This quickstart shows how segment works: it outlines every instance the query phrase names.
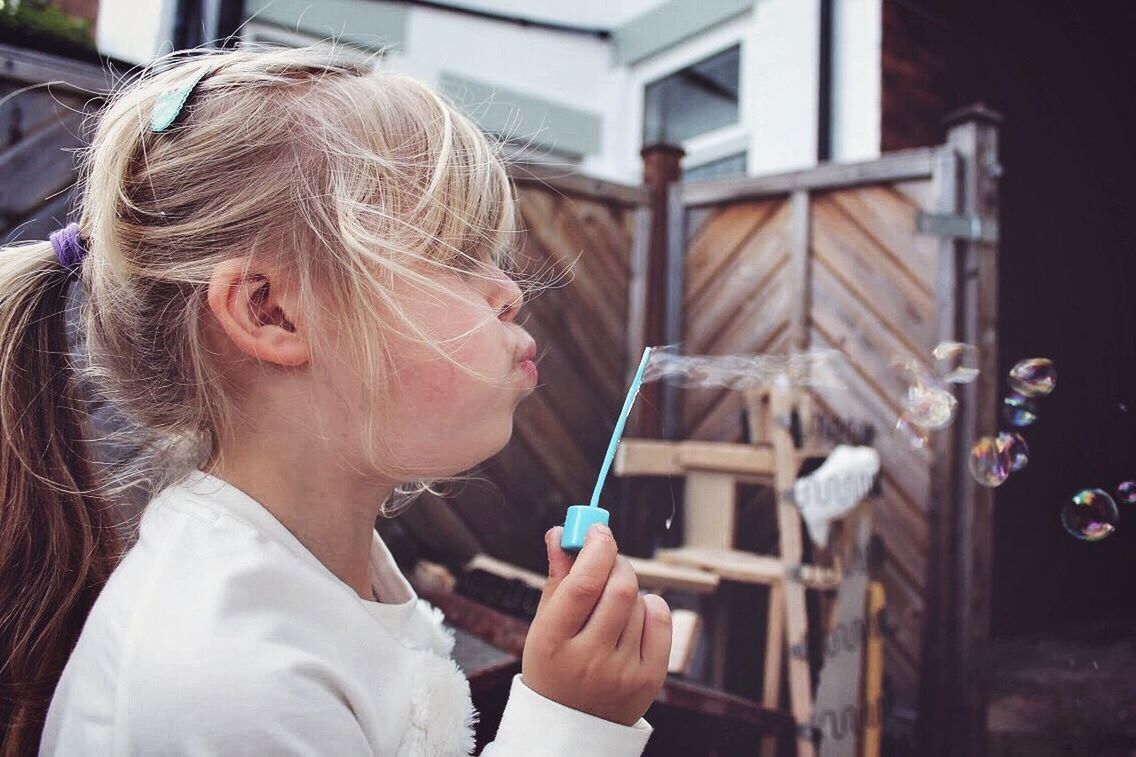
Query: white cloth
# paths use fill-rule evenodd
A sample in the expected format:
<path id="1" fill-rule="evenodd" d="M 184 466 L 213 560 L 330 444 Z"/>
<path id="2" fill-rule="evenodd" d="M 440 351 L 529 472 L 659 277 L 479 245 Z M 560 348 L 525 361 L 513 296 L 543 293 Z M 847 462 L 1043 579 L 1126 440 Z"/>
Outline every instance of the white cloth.
<path id="1" fill-rule="evenodd" d="M 821 548 L 827 547 L 829 527 L 832 522 L 841 518 L 855 507 L 871 490 L 880 468 L 879 454 L 873 447 L 856 447 L 840 445 L 834 448 L 823 464 L 811 474 L 797 479 L 793 488 L 793 497 L 807 526 L 810 537 Z"/>
<path id="2" fill-rule="evenodd" d="M 473 747 L 473 713 L 468 683 L 449 656 L 453 640 L 442 626 L 439 612 L 417 598 L 376 533 L 371 554 L 372 585 L 381 602 L 366 602 L 333 574 L 258 502 L 232 485 L 199 470 L 156 496 L 143 517 L 139 540 L 112 575 L 93 608 L 53 697 L 39 753 L 49 755 L 108 754 L 262 754 L 431 756 L 467 754 Z M 529 690 L 517 675 L 495 742 L 482 752 L 491 757 L 522 755 L 640 755 L 652 730 L 643 720 L 628 728 L 562 706 Z"/>

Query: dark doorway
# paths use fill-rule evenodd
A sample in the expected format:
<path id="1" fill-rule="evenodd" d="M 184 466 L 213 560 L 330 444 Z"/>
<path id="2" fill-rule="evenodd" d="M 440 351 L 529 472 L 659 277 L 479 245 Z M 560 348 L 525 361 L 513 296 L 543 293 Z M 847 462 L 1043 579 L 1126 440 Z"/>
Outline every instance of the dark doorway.
<path id="1" fill-rule="evenodd" d="M 1136 743 L 1136 683 L 1136 505 L 1119 504 L 1121 520 L 1114 534 L 1097 544 L 1078 541 L 1064 532 L 1059 517 L 1062 504 L 1081 488 L 1097 487 L 1113 493 L 1120 482 L 1136 478 L 1136 202 L 1136 46 L 1136 5 L 1126 0 L 952 0 L 948 2 L 886 1 L 917 9 L 940 26 L 946 41 L 949 96 L 954 105 L 980 100 L 1003 113 L 1000 329 L 1002 373 L 1022 357 L 1049 357 L 1058 365 L 1058 390 L 1042 403 L 1040 420 L 1026 432 L 1031 450 L 1031 466 L 998 490 L 995 517 L 992 630 L 994 636 L 991 729 L 1020 727 L 998 721 L 1009 717 L 1005 697 L 1025 698 L 1022 720 L 1034 719 L 1039 738 L 1036 754 L 1126 754 Z M 1033 680 L 1033 691 L 1010 691 Z"/>

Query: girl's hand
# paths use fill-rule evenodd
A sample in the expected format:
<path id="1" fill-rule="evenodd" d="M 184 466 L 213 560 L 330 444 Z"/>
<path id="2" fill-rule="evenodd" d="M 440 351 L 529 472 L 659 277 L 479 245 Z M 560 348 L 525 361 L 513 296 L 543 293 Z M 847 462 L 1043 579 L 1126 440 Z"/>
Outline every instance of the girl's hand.
<path id="1" fill-rule="evenodd" d="M 666 677 L 672 635 L 670 611 L 665 601 L 656 595 L 639 596 L 637 578 L 629 563 L 617 554 L 617 547 L 609 528 L 593 525 L 576 560 L 559 547 L 562 528 L 551 529 L 545 537 L 549 555 L 549 576 L 524 648 L 522 674 L 525 685 L 538 694 L 572 708 L 614 722 L 632 726 L 646 712 Z"/>

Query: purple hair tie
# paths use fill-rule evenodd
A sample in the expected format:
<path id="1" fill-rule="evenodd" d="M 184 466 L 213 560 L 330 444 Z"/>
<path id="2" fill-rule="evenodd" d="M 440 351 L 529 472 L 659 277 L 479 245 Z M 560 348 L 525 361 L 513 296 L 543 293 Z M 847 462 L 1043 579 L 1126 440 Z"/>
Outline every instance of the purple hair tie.
<path id="1" fill-rule="evenodd" d="M 50 239 L 58 263 L 70 273 L 77 274 L 86 252 L 80 239 L 80 231 L 77 223 L 70 223 L 65 227 L 52 233 Z"/>

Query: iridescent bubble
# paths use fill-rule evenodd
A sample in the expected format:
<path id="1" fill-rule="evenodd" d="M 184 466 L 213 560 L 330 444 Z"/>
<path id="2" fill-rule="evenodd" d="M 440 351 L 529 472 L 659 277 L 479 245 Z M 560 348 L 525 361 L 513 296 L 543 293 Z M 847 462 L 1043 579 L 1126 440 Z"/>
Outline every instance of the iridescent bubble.
<path id="1" fill-rule="evenodd" d="M 1044 358 L 1033 358 L 1018 362 L 1011 370 L 1008 378 L 1011 388 L 1019 394 L 1028 397 L 1038 397 L 1048 395 L 1054 390 L 1057 380 L 1056 368 L 1051 360 Z"/>
<path id="2" fill-rule="evenodd" d="M 952 422 L 956 414 L 958 402 L 949 390 L 936 383 L 918 380 L 908 388 L 903 401 L 904 413 L 912 424 L 927 430 L 938 430 L 946 427 Z"/>
<path id="3" fill-rule="evenodd" d="M 1029 449 L 1025 440 L 1020 434 L 1012 432 L 1000 432 L 996 440 L 1001 451 L 1008 456 L 1009 460 L 1011 473 L 1017 472 L 1026 467 L 1029 461 Z"/>
<path id="4" fill-rule="evenodd" d="M 1007 422 L 1016 427 L 1026 427 L 1035 423 L 1038 417 L 1037 405 L 1032 399 L 1018 394 L 1013 394 L 1004 399 L 1003 413 Z"/>
<path id="5" fill-rule="evenodd" d="M 975 382 L 979 374 L 978 361 L 978 351 L 975 346 L 959 342 L 945 341 L 937 345 L 932 353 L 936 361 L 936 374 L 941 381 L 950 383 L 963 384 Z"/>
<path id="6" fill-rule="evenodd" d="M 1117 501 L 1121 504 L 1128 505 L 1132 505 L 1136 504 L 1136 480 L 1131 480 L 1120 483 L 1117 487 Z"/>
<path id="7" fill-rule="evenodd" d="M 906 384 L 913 384 L 919 382 L 933 382 L 933 378 L 927 368 L 919 361 L 911 357 L 893 356 L 890 366 L 895 375 Z"/>
<path id="8" fill-rule="evenodd" d="M 1077 493 L 1063 507 L 1061 513 L 1061 523 L 1069 534 L 1080 540 L 1094 542 L 1104 539 L 1114 531 L 1119 518 L 1119 513 L 1115 502 L 1104 490 L 1089 487 Z"/>
<path id="9" fill-rule="evenodd" d="M 993 436 L 984 436 L 977 440 L 972 447 L 969 462 L 970 471 L 974 479 L 981 485 L 992 488 L 997 487 L 1006 481 L 1012 471 L 1012 461 L 1009 453 Z"/>
<path id="10" fill-rule="evenodd" d="M 910 419 L 906 414 L 902 414 L 897 421 L 895 429 L 898 435 L 902 437 L 908 445 L 915 449 L 923 449 L 928 446 L 930 439 L 929 432 L 925 429 L 913 424 Z"/>
<path id="11" fill-rule="evenodd" d="M 972 447 L 969 462 L 969 469 L 974 479 L 981 485 L 992 488 L 999 486 L 1006 481 L 1012 471 L 1012 460 L 1010 451 L 994 436 L 984 436 L 977 440 Z"/>

